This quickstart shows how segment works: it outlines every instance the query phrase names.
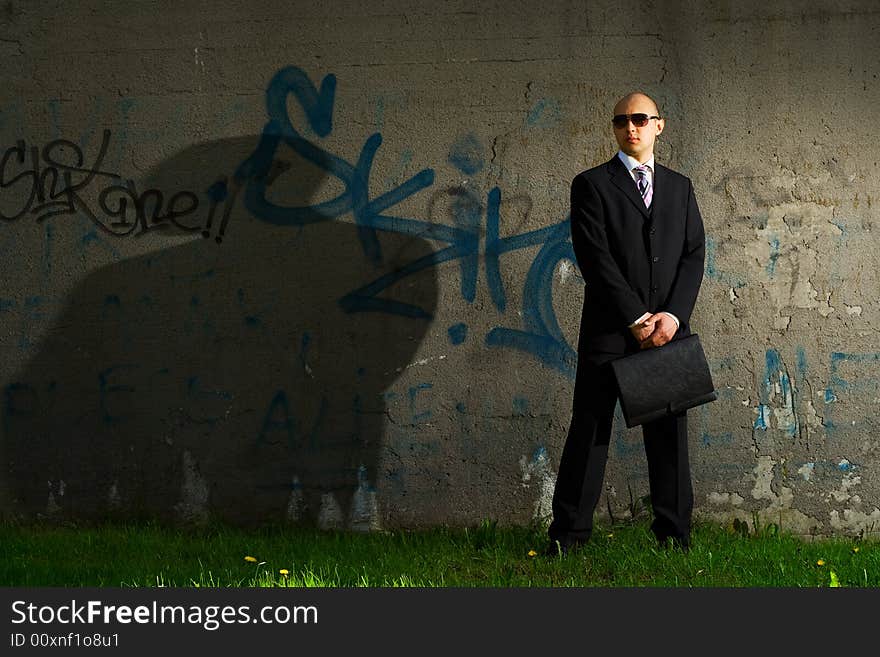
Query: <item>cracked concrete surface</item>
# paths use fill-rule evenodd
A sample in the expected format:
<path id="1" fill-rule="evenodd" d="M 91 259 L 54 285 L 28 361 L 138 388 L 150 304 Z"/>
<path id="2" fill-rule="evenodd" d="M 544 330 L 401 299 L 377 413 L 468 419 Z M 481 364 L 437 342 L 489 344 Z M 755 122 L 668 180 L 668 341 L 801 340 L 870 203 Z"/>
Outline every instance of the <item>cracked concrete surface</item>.
<path id="1" fill-rule="evenodd" d="M 147 16 L 119 3 L 62 4 L 49 9 L 14 0 L 0 8 L 0 53 L 10 61 L 0 96 L 4 165 L 0 212 L 10 216 L 26 202 L 26 159 L 57 138 L 93 157 L 104 128 L 113 132 L 104 165 L 142 190 L 159 186 L 167 199 L 182 189 L 201 195 L 222 175 L 230 182 L 266 127 L 268 83 L 284 67 L 298 67 L 309 82 L 294 83 L 282 102 L 302 138 L 367 179 L 356 184 L 322 170 L 284 144 L 267 172 L 266 201 L 291 208 L 327 202 L 340 211 L 335 221 L 278 226 L 256 219 L 253 194 L 239 196 L 223 246 L 185 235 L 123 240 L 80 213 L 38 221 L 30 214 L 1 223 L 0 242 L 6 286 L 0 297 L 0 342 L 5 403 L 0 431 L 0 511 L 15 516 L 123 513 L 132 507 L 198 523 L 234 510 L 239 517 L 303 521 L 310 512 L 321 526 L 364 528 L 545 520 L 569 417 L 584 283 L 563 244 L 528 240 L 567 219 L 571 178 L 615 153 L 608 115 L 615 99 L 636 88 L 655 96 L 667 122 L 655 155 L 692 179 L 708 235 L 705 278 L 692 323 L 706 350 L 720 399 L 690 413 L 691 454 L 697 513 L 723 522 L 759 518 L 803 534 L 880 532 L 880 420 L 876 411 L 880 395 L 880 252 L 877 248 L 879 146 L 871 131 L 880 107 L 880 15 L 868 0 L 811 7 L 792 1 L 643 3 L 623 12 L 613 2 L 514 2 L 477 8 L 465 3 L 336 1 L 321 7 L 269 0 L 255 9 L 227 4 L 206 18 L 201 2 L 162 3 Z M 436 300 L 428 320 L 374 310 L 344 316 L 336 329 L 299 309 L 286 318 L 298 331 L 287 334 L 277 313 L 303 290 L 328 290 L 323 316 L 339 311 L 339 298 L 432 256 L 423 278 L 405 277 L 372 295 L 381 302 Z M 112 283 L 105 292 L 122 300 L 80 310 L 81 330 L 72 333 L 64 310 L 84 283 L 152 256 L 157 264 L 135 282 L 119 276 L 120 287 L 177 290 L 173 311 L 154 327 Z M 598 512 L 623 516 L 629 500 L 648 492 L 641 435 L 617 424 L 612 438 L 606 484 Z M 318 134 L 298 94 L 333 75 L 331 131 Z M 187 263 L 201 262 L 230 288 L 210 301 Z M 368 202 L 400 200 L 376 213 L 393 218 L 378 231 L 364 224 Z M 90 371 L 78 379 L 45 363 L 47 354 Z M 332 485 L 317 488 L 308 467 L 336 468 Z M 328 466 L 321 458 L 348 449 L 367 453 L 365 470 L 354 455 Z M 326 282 L 356 262 L 359 279 L 337 288 Z M 358 224 L 350 250 L 346 239 L 320 231 Z M 215 249 L 201 259 L 175 258 L 175 248 L 203 249 Z M 36 417 L 55 417 L 58 436 L 39 432 Z M 407 221 L 426 222 L 418 234 L 395 233 Z M 367 345 L 358 329 L 366 325 L 380 328 Z M 72 471 L 72 455 L 87 465 L 83 474 Z M 254 385 L 224 390 L 232 377 Z M 489 228 L 490 207 L 497 210 L 497 231 Z M 311 263 L 286 278 L 293 262 Z M 162 384 L 162 367 L 178 376 Z M 142 349 L 138 339 L 166 349 Z"/>

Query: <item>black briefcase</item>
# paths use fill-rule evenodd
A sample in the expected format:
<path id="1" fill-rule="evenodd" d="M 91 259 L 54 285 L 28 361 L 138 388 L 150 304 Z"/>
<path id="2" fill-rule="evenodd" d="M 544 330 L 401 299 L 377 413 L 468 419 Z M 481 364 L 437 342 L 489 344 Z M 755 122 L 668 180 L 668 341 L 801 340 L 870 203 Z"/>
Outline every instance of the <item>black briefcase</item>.
<path id="1" fill-rule="evenodd" d="M 710 371 L 698 335 L 694 334 L 687 337 L 672 341 L 660 347 L 649 348 L 610 362 L 618 385 L 620 402 L 627 427 L 634 427 L 717 399 Z"/>

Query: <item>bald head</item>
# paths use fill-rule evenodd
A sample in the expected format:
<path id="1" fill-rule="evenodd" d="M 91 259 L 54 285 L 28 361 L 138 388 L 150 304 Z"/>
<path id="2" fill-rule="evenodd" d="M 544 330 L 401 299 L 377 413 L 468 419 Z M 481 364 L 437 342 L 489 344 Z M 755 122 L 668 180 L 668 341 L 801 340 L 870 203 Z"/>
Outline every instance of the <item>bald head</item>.
<path id="1" fill-rule="evenodd" d="M 650 108 L 652 115 L 660 115 L 659 109 L 657 103 L 649 96 L 642 92 L 631 92 L 620 99 L 614 107 L 613 114 L 615 115 L 634 112 L 624 109 L 631 105 L 635 105 L 645 107 L 646 109 Z"/>

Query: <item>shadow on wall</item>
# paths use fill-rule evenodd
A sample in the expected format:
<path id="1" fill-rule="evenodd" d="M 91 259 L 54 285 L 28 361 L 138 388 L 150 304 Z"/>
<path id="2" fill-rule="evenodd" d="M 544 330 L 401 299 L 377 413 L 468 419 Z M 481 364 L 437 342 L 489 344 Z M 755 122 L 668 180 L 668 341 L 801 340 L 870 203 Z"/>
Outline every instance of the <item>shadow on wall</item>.
<path id="1" fill-rule="evenodd" d="M 342 527 L 369 528 L 381 523 L 375 492 L 386 415 L 384 393 L 414 356 L 436 309 L 437 287 L 432 267 L 388 288 L 380 297 L 423 309 L 422 317 L 380 311 L 344 312 L 339 299 L 433 250 L 427 241 L 394 233 L 374 234 L 368 259 L 364 240 L 372 238 L 352 224 L 315 217 L 305 226 L 277 226 L 255 219 L 243 208 L 244 189 L 218 192 L 218 173 L 230 176 L 255 147 L 258 136 L 200 144 L 187 149 L 150 171 L 140 188 L 162 189 L 166 199 L 183 185 L 198 197 L 200 210 L 175 222 L 193 228 L 190 241 L 179 242 L 187 231 L 165 225 L 137 238 L 161 245 L 172 230 L 179 244 L 101 268 L 76 285 L 58 319 L 22 372 L 5 386 L 4 410 L 8 483 L 16 513 L 94 520 L 109 516 L 202 522 L 211 517 L 246 525 L 290 519 Z M 301 206 L 340 194 L 318 169 L 289 152 L 291 161 L 276 160 L 268 177 L 267 200 L 282 206 Z M 209 198 L 222 199 L 209 225 L 206 219 Z M 224 208 L 233 208 L 223 225 Z"/>

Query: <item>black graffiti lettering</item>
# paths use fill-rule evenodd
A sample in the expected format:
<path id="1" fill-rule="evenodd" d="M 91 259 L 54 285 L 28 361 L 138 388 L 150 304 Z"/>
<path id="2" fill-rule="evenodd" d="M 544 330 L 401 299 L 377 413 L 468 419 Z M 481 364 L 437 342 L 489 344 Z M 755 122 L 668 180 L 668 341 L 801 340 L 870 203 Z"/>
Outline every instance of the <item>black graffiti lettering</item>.
<path id="1" fill-rule="evenodd" d="M 53 168 L 69 171 L 89 172 L 81 168 L 84 162 L 84 156 L 82 151 L 77 144 L 65 139 L 57 139 L 43 146 L 41 155 L 43 160 Z M 67 150 L 74 154 L 76 161 L 74 165 L 66 164 L 55 159 L 52 153 L 57 150 L 59 155 L 64 155 Z"/>
<path id="2" fill-rule="evenodd" d="M 238 184 L 233 184 L 232 193 L 228 195 L 225 201 L 226 205 L 224 209 L 224 213 L 222 218 L 219 232 L 215 239 L 216 243 L 220 244 L 222 242 L 230 216 L 232 208 L 235 202 L 238 192 L 240 188 Z"/>
<path id="3" fill-rule="evenodd" d="M 106 176 L 115 179 L 122 178 L 119 174 L 101 171 L 100 168 L 107 151 L 111 134 L 110 130 L 104 129 L 102 136 L 102 141 L 100 150 L 91 169 L 81 169 L 84 159 L 82 153 L 77 146 L 64 140 L 57 140 L 44 147 L 43 158 L 55 167 L 65 168 L 65 186 L 64 190 L 72 214 L 77 207 L 87 207 L 87 205 L 79 195 L 79 192 L 89 186 L 96 175 Z M 77 167 L 71 167 L 58 163 L 51 157 L 53 148 L 61 143 L 71 145 L 77 155 Z M 72 176 L 73 172 L 85 173 L 84 178 L 75 184 L 72 184 Z"/>
<path id="4" fill-rule="evenodd" d="M 137 220 L 141 226 L 141 233 L 154 228 L 161 228 L 166 227 L 162 224 L 161 211 L 164 202 L 164 195 L 162 191 L 158 189 L 148 189 L 138 196 L 134 188 L 134 183 L 129 181 L 133 190 L 132 199 L 137 215 Z"/>
<path id="5" fill-rule="evenodd" d="M 120 196 L 118 205 L 110 208 L 102 201 L 102 210 L 109 215 L 117 217 L 118 221 L 112 227 L 133 229 L 135 222 L 141 227 L 139 234 L 150 230 L 166 228 L 172 225 L 184 231 L 195 231 L 200 229 L 202 225 L 192 226 L 176 221 L 195 212 L 199 206 L 199 199 L 193 192 L 185 190 L 173 194 L 166 205 L 164 193 L 160 189 L 150 188 L 139 195 L 133 181 L 128 181 L 127 197 Z M 135 217 L 130 221 L 126 215 L 129 200 Z"/>
<path id="6" fill-rule="evenodd" d="M 32 208 L 32 213 L 37 214 L 37 222 L 42 221 L 47 218 L 59 214 L 66 214 L 72 212 L 71 206 L 72 200 L 67 193 L 67 189 L 71 184 L 69 179 L 61 181 L 66 185 L 58 190 L 59 178 L 58 171 L 52 167 L 39 173 L 39 183 L 37 187 L 37 199 L 40 203 Z M 57 200 L 66 195 L 66 200 Z M 48 183 L 51 178 L 51 184 Z"/>
<path id="7" fill-rule="evenodd" d="M 25 200 L 18 213 L 10 215 L 4 213 L 0 206 L 0 218 L 9 221 L 15 220 L 29 212 L 36 194 L 37 184 L 37 173 L 34 169 L 22 171 L 13 177 L 7 180 L 7 167 L 12 156 L 16 155 L 16 160 L 19 165 L 24 165 L 25 161 L 26 146 L 24 140 L 19 140 L 15 146 L 6 150 L 0 163 L 0 193 L 22 181 L 30 181 L 30 189 Z"/>
<path id="8" fill-rule="evenodd" d="M 78 210 L 82 210 L 95 221 L 96 219 L 79 193 L 90 185 L 95 176 L 99 175 L 116 179 L 121 178 L 118 174 L 100 170 L 101 165 L 108 149 L 111 132 L 104 129 L 100 149 L 91 168 L 84 168 L 85 157 L 81 149 L 74 143 L 65 139 L 56 139 L 45 146 L 41 151 L 36 147 L 31 147 L 32 171 L 37 175 L 36 198 L 40 203 L 31 209 L 31 213 L 37 215 L 37 221 L 42 221 L 53 216 L 65 214 L 73 214 Z M 71 165 L 56 158 L 72 153 L 74 161 Z M 82 174 L 82 178 L 74 182 L 73 174 Z M 50 165 L 41 171 L 41 160 Z M 65 183 L 59 188 L 59 178 Z"/>
<path id="9" fill-rule="evenodd" d="M 207 220 L 202 232 L 202 236 L 206 238 L 210 237 L 210 233 L 217 207 L 221 201 L 211 196 L 209 191 L 210 202 Z"/>
<path id="10" fill-rule="evenodd" d="M 4 151 L 0 162 L 0 200 L 5 201 L 5 210 L 0 207 L 0 219 L 14 221 L 30 213 L 38 223 L 54 216 L 81 213 L 104 232 L 114 236 L 139 235 L 151 230 L 174 227 L 185 232 L 201 231 L 208 238 L 219 204 L 226 202 L 217 241 L 221 242 L 236 197 L 237 187 L 228 195 L 224 176 L 207 192 L 210 202 L 206 226 L 192 218 L 202 204 L 198 195 L 190 190 L 177 191 L 167 199 L 163 190 L 152 188 L 139 193 L 133 180 L 123 182 L 121 174 L 102 169 L 112 133 L 104 129 L 99 150 L 93 162 L 87 166 L 85 153 L 75 142 L 63 138 L 55 139 L 41 148 L 27 145 L 23 139 Z M 85 192 L 99 178 L 107 179 L 107 185 L 97 190 L 97 201 L 93 195 L 86 196 Z"/>
<path id="11" fill-rule="evenodd" d="M 84 160 L 84 154 L 77 144 L 65 139 L 57 139 L 44 146 L 42 153 L 42 159 L 48 164 L 55 169 L 86 174 L 86 178 L 82 182 L 88 184 L 94 176 L 99 175 L 114 178 L 120 178 L 119 174 L 99 170 L 108 149 L 111 131 L 106 129 L 102 133 L 102 141 L 99 153 L 92 168 L 83 168 Z M 75 155 L 76 163 L 72 165 L 56 160 L 53 151 L 58 150 L 60 155 L 64 154 L 65 148 Z"/>
<path id="12" fill-rule="evenodd" d="M 97 223 L 114 234 L 119 235 L 126 235 L 132 232 L 142 220 L 142 214 L 139 209 L 138 197 L 133 182 L 129 180 L 127 185 L 112 185 L 103 189 L 99 194 L 98 203 L 102 212 L 116 221 L 111 221 L 109 229 L 100 222 Z M 129 219 L 128 214 L 129 206 L 134 213 L 134 217 Z M 118 195 L 111 199 L 111 195 Z M 97 218 L 92 215 L 97 222 Z"/>
<path id="13" fill-rule="evenodd" d="M 181 230 L 192 231 L 199 230 L 201 226 L 191 226 L 179 223 L 177 219 L 185 217 L 195 212 L 199 205 L 198 197 L 191 191 L 184 190 L 178 192 L 172 196 L 168 204 L 168 213 L 158 219 L 169 221 Z M 188 203 L 188 205 L 182 208 L 178 208 L 178 199 Z"/>

